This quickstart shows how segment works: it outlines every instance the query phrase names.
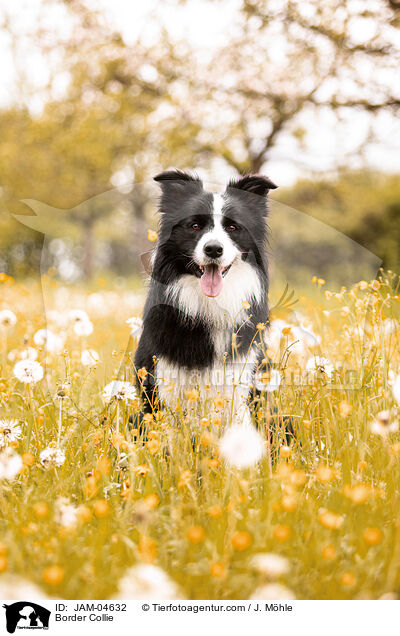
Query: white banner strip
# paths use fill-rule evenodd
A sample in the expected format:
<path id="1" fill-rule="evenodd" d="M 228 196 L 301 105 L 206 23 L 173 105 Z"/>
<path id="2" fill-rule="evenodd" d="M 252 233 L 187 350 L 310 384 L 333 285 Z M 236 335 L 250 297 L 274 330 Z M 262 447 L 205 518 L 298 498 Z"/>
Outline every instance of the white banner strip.
<path id="1" fill-rule="evenodd" d="M 376 636 L 385 624 L 389 627 L 398 623 L 399 601 L 234 601 L 157 601 L 153 600 L 129 601 L 51 601 L 46 599 L 39 603 L 35 601 L 4 601 L 0 623 L 2 633 L 11 633 L 22 636 L 21 629 L 28 636 L 30 630 L 52 634 L 80 633 L 85 634 L 153 634 L 173 629 L 174 636 L 204 636 L 206 629 L 214 634 L 223 629 L 256 629 L 269 630 L 276 629 L 279 634 L 290 634 L 313 636 L 347 634 L 354 628 L 365 636 Z"/>

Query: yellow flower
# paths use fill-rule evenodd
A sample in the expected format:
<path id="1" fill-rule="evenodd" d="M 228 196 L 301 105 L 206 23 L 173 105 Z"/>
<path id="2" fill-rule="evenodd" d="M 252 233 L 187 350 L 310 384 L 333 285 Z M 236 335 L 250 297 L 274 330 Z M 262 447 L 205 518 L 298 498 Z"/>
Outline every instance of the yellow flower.
<path id="1" fill-rule="evenodd" d="M 347 402 L 345 401 L 341 401 L 338 406 L 340 416 L 344 418 L 350 416 L 353 410 L 353 406 Z"/>
<path id="2" fill-rule="evenodd" d="M 292 453 L 291 450 L 292 449 L 288 446 L 281 446 L 279 450 L 280 455 L 281 457 L 286 459 L 290 457 Z"/>
<path id="3" fill-rule="evenodd" d="M 141 367 L 143 368 L 138 369 L 137 374 L 140 379 L 143 380 L 146 378 L 148 372 L 147 371 L 145 367 Z"/>
<path id="4" fill-rule="evenodd" d="M 93 504 L 93 508 L 95 515 L 99 518 L 103 518 L 109 515 L 110 510 L 108 501 L 107 501 L 103 499 L 98 499 L 100 500 L 96 500 Z"/>
<path id="5" fill-rule="evenodd" d="M 380 289 L 381 285 L 379 281 L 377 280 L 373 280 L 370 285 L 371 287 L 374 291 L 378 291 Z"/>
<path id="6" fill-rule="evenodd" d="M 400 454 L 400 442 L 395 442 L 397 443 L 392 444 L 390 448 L 391 448 L 391 450 L 392 454 L 396 456 Z"/>
<path id="7" fill-rule="evenodd" d="M 214 469 L 218 468 L 220 465 L 220 461 L 218 458 L 214 457 L 212 458 L 207 458 L 206 463 L 209 468 Z"/>
<path id="8" fill-rule="evenodd" d="M 212 434 L 208 431 L 204 431 L 200 437 L 200 445 L 204 446 L 205 448 L 209 447 L 212 443 L 213 442 L 213 438 Z"/>
<path id="9" fill-rule="evenodd" d="M 363 280 L 358 283 L 360 290 L 364 290 L 368 289 L 368 282 Z"/>
<path id="10" fill-rule="evenodd" d="M 139 537 L 138 546 L 138 551 L 141 558 L 143 562 L 149 563 L 153 563 L 157 557 L 157 544 L 155 540 L 149 536 L 143 535 Z"/>
<path id="11" fill-rule="evenodd" d="M 286 495 L 282 497 L 281 504 L 282 508 L 287 512 L 292 512 L 296 509 L 297 505 L 297 500 L 295 496 L 293 495 Z"/>
<path id="12" fill-rule="evenodd" d="M 192 472 L 189 470 L 183 470 L 180 474 L 180 478 L 178 482 L 178 488 L 181 488 L 189 485 L 192 476 Z"/>
<path id="13" fill-rule="evenodd" d="M 336 548 L 331 544 L 330 544 L 328 545 L 327 545 L 323 548 L 321 553 L 323 558 L 327 560 L 333 560 L 336 558 L 337 554 Z"/>
<path id="14" fill-rule="evenodd" d="M 245 531 L 237 531 L 232 537 L 232 544 L 233 548 L 237 551 L 243 551 L 249 548 L 252 543 L 252 538 L 249 532 Z"/>
<path id="15" fill-rule="evenodd" d="M 137 465 L 134 469 L 134 475 L 138 477 L 143 477 L 147 475 L 149 473 L 150 469 L 148 465 Z"/>
<path id="16" fill-rule="evenodd" d="M 250 309 L 250 303 L 247 301 L 242 301 L 242 307 L 246 310 Z"/>
<path id="17" fill-rule="evenodd" d="M 363 535 L 362 534 L 363 539 L 368 545 L 373 546 L 378 545 L 381 541 L 383 537 L 383 533 L 382 532 L 379 528 L 372 527 L 364 530 Z"/>
<path id="18" fill-rule="evenodd" d="M 111 467 L 111 463 L 109 459 L 106 455 L 102 455 L 98 458 L 96 466 L 100 473 L 104 475 L 108 475 L 110 472 Z M 117 448 L 113 440 L 113 442 L 112 442 L 115 448 Z M 116 434 L 115 433 L 112 437 L 113 439 Z M 126 441 L 124 440 L 124 441 L 126 445 Z"/>
<path id="19" fill-rule="evenodd" d="M 89 499 L 93 497 L 97 494 L 98 490 L 97 479 L 95 475 L 91 475 L 87 477 L 83 490 L 85 497 Z"/>
<path id="20" fill-rule="evenodd" d="M 322 286 L 325 285 L 326 281 L 324 280 L 326 279 L 320 278 L 319 277 L 317 281 L 318 285 Z"/>
<path id="21" fill-rule="evenodd" d="M 266 327 L 265 323 L 261 323 L 261 322 L 256 325 L 257 330 L 262 331 L 266 329 Z"/>
<path id="22" fill-rule="evenodd" d="M 369 484 L 361 483 L 357 483 L 352 486 L 346 484 L 343 488 L 343 495 L 350 500 L 355 504 L 361 504 L 366 502 L 372 493 L 372 489 Z"/>
<path id="23" fill-rule="evenodd" d="M 223 397 L 217 397 L 213 399 L 214 407 L 217 411 L 224 409 L 224 403 L 225 405 L 224 399 Z"/>
<path id="24" fill-rule="evenodd" d="M 161 446 L 159 440 L 157 439 L 151 439 L 146 442 L 146 446 L 149 451 L 151 455 L 155 455 L 156 453 L 160 451 Z"/>
<path id="25" fill-rule="evenodd" d="M 121 449 L 119 448 L 125 449 L 127 446 L 127 441 L 121 433 L 114 432 L 111 436 L 111 443 L 115 449 Z M 108 458 L 104 458 L 105 461 Z"/>
<path id="26" fill-rule="evenodd" d="M 153 510 L 154 509 L 159 505 L 160 499 L 158 495 L 154 493 L 151 493 L 144 498 L 143 501 L 144 506 L 149 510 Z"/>
<path id="27" fill-rule="evenodd" d="M 212 518 L 217 518 L 221 516 L 222 514 L 222 510 L 221 506 L 217 505 L 212 505 L 214 506 L 209 507 L 207 511 L 208 515 Z"/>
<path id="28" fill-rule="evenodd" d="M 148 229 L 147 233 L 147 237 L 150 242 L 154 242 L 157 241 L 158 235 L 156 231 L 149 229 Z"/>
<path id="29" fill-rule="evenodd" d="M 215 562 L 211 564 L 210 569 L 210 573 L 212 577 L 217 578 L 223 578 L 225 574 L 225 567 L 223 563 L 219 562 Z"/>
<path id="30" fill-rule="evenodd" d="M 275 474 L 276 476 L 280 481 L 284 481 L 289 479 L 293 472 L 293 468 L 291 464 L 285 462 L 283 463 L 278 464 L 277 469 Z"/>
<path id="31" fill-rule="evenodd" d="M 355 585 L 356 581 L 356 579 L 354 573 L 350 571 L 343 573 L 340 578 L 340 583 L 345 587 L 351 587 Z"/>
<path id="32" fill-rule="evenodd" d="M 295 469 L 291 474 L 289 478 L 290 483 L 294 486 L 299 487 L 305 484 L 307 477 L 306 473 L 299 469 Z"/>
<path id="33" fill-rule="evenodd" d="M 57 565 L 53 565 L 46 568 L 45 569 L 42 574 L 42 578 L 44 582 L 50 585 L 57 585 L 63 581 L 64 577 L 64 570 L 61 566 Z"/>
<path id="34" fill-rule="evenodd" d="M 96 446 L 100 444 L 103 439 L 104 435 L 103 431 L 101 430 L 97 430 L 93 435 L 91 439 L 92 443 Z"/>
<path id="35" fill-rule="evenodd" d="M 47 503 L 42 501 L 34 504 L 33 509 L 33 511 L 35 515 L 38 519 L 43 519 L 47 517 L 49 513 L 49 507 Z"/>
<path id="36" fill-rule="evenodd" d="M 28 452 L 21 454 L 21 458 L 24 465 L 25 466 L 29 467 L 33 465 L 35 461 L 35 457 L 32 453 Z"/>
<path id="37" fill-rule="evenodd" d="M 198 390 L 194 389 L 191 389 L 186 391 L 186 396 L 188 401 L 192 403 L 195 402 L 197 402 L 200 396 L 200 394 Z"/>
<path id="38" fill-rule="evenodd" d="M 292 532 L 290 527 L 284 524 L 276 525 L 273 531 L 273 536 L 275 540 L 281 543 L 288 541 L 290 539 Z"/>
<path id="39" fill-rule="evenodd" d="M 318 515 L 318 520 L 325 528 L 330 529 L 339 529 L 342 525 L 344 520 L 343 516 L 331 511 L 325 509 L 321 509 Z"/>
<path id="40" fill-rule="evenodd" d="M 205 538 L 205 531 L 203 527 L 198 525 L 195 525 L 187 529 L 186 536 L 186 537 L 189 542 L 194 544 L 198 544 L 202 542 Z"/>
<path id="41" fill-rule="evenodd" d="M 78 520 L 82 523 L 89 523 L 91 520 L 93 515 L 89 507 L 83 504 L 78 507 L 77 514 Z"/>
<path id="42" fill-rule="evenodd" d="M 339 471 L 330 467 L 327 465 L 319 465 L 315 472 L 316 479 L 321 483 L 328 483 L 335 480 L 339 478 Z"/>

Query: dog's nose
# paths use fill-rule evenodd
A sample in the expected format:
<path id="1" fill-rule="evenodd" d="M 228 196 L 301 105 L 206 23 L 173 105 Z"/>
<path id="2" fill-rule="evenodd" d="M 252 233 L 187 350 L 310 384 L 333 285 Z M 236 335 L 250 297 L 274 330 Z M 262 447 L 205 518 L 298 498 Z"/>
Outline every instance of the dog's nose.
<path id="1" fill-rule="evenodd" d="M 211 258 L 217 258 L 221 256 L 223 252 L 223 247 L 220 243 L 216 242 L 208 242 L 204 247 L 204 251 L 207 256 Z"/>

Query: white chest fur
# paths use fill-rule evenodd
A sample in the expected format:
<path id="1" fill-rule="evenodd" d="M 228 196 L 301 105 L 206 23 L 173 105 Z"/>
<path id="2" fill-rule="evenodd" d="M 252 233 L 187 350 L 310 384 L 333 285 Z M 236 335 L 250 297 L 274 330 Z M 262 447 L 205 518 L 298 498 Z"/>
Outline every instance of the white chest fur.
<path id="1" fill-rule="evenodd" d="M 242 305 L 243 301 L 260 301 L 262 292 L 260 280 L 256 270 L 249 264 L 239 259 L 233 263 L 225 277 L 222 292 L 215 298 L 209 298 L 202 292 L 199 279 L 192 275 L 185 275 L 167 287 L 166 292 L 167 299 L 169 299 L 180 308 L 183 313 L 193 318 L 200 317 L 206 320 L 214 326 L 226 329 L 232 328 L 236 324 L 240 324 L 246 319 L 247 315 Z"/>

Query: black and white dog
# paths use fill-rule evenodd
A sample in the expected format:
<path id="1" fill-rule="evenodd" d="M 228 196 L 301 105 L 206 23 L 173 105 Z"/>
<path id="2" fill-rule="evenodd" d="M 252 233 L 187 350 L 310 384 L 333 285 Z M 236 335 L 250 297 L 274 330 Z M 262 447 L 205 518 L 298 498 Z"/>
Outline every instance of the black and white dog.
<path id="1" fill-rule="evenodd" d="M 145 307 L 143 330 L 135 357 L 136 370 L 145 368 L 147 373 L 139 372 L 145 411 L 151 412 L 157 399 L 162 404 L 172 406 L 191 389 L 207 390 L 207 395 L 220 395 L 232 403 L 231 414 L 236 423 L 250 424 L 250 415 L 247 405 L 249 390 L 257 366 L 264 356 L 263 330 L 259 326 L 268 320 L 267 228 L 266 224 L 268 191 L 277 187 L 265 176 L 251 175 L 230 181 L 223 195 L 204 190 L 202 181 L 197 177 L 181 171 L 166 171 L 154 177 L 161 187 L 159 239 L 154 253 L 150 287 Z"/>

